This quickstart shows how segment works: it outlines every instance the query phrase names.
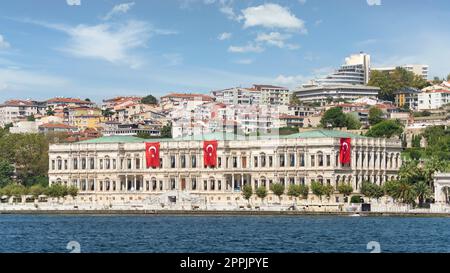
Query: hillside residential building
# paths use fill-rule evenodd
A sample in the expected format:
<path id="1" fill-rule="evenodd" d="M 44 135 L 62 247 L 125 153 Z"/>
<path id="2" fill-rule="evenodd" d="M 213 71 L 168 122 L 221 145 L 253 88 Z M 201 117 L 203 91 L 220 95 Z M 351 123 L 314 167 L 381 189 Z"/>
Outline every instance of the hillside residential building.
<path id="1" fill-rule="evenodd" d="M 171 94 L 163 96 L 160 99 L 160 106 L 161 106 L 163 110 L 169 110 L 187 103 L 189 102 L 197 104 L 202 104 L 206 102 L 211 102 L 214 100 L 211 96 L 203 94 L 187 93 L 171 93 Z"/>
<path id="2" fill-rule="evenodd" d="M 339 85 L 343 84 L 360 85 L 367 85 L 369 81 L 371 64 L 370 61 L 370 55 L 362 52 L 360 53 L 351 55 L 345 59 L 345 63 L 337 70 L 333 73 L 323 78 L 312 80 L 313 84 L 320 85 Z"/>
<path id="3" fill-rule="evenodd" d="M 341 85 L 318 85 L 305 86 L 301 87 L 294 90 L 293 93 L 300 101 L 305 102 L 318 102 L 324 105 L 329 100 L 335 101 L 336 100 L 353 100 L 361 98 L 371 98 L 375 99 L 378 95 L 381 88 L 362 85 L 351 85 L 343 84 Z"/>
<path id="4" fill-rule="evenodd" d="M 429 67 L 428 65 L 416 64 L 409 64 L 408 65 L 404 65 L 388 67 L 371 68 L 373 69 L 371 70 L 392 72 L 393 71 L 398 67 L 404 68 L 406 70 L 412 72 L 416 75 L 421 77 L 426 80 L 428 79 L 429 73 Z"/>
<path id="5" fill-rule="evenodd" d="M 45 112 L 46 108 L 44 104 L 34 101 L 28 100 L 9 100 L 0 105 L 0 126 L 2 127 L 7 124 L 16 122 L 22 120 L 26 120 L 27 117 L 32 116 Z"/>
<path id="6" fill-rule="evenodd" d="M 440 89 L 436 89 L 428 90 L 424 91 L 418 95 L 418 110 L 426 110 L 437 109 L 442 107 L 450 103 L 450 90 L 442 88 L 438 88 Z"/>
<path id="7" fill-rule="evenodd" d="M 288 88 L 278 86 L 268 85 L 253 85 L 253 89 L 259 90 L 260 94 L 260 103 L 266 105 L 288 105 L 290 101 L 290 92 Z"/>
<path id="8" fill-rule="evenodd" d="M 422 92 L 419 90 L 414 88 L 408 87 L 394 91 L 393 93 L 395 97 L 395 103 L 397 107 L 402 108 L 406 105 L 409 109 L 413 110 L 417 110 L 418 108 L 418 95 Z"/>
<path id="9" fill-rule="evenodd" d="M 60 108 L 71 107 L 93 107 L 94 103 L 84 100 L 73 98 L 69 98 L 55 97 L 57 98 L 53 98 L 46 101 L 47 107 L 55 108 L 62 107 Z"/>

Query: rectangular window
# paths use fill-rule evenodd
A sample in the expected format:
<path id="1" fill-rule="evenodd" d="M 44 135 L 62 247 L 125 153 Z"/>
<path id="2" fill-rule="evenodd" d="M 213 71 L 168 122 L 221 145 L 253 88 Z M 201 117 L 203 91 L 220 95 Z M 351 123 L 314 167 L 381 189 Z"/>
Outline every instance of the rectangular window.
<path id="1" fill-rule="evenodd" d="M 327 166 L 331 166 L 331 156 L 330 155 L 326 155 L 326 162 Z"/>
<path id="2" fill-rule="evenodd" d="M 192 168 L 196 168 L 197 164 L 196 163 L 196 157 L 197 156 L 193 155 L 191 157 L 191 164 Z"/>
<path id="3" fill-rule="evenodd" d="M 256 156 L 254 156 L 254 164 L 253 164 L 256 169 L 258 166 L 258 157 Z"/>
<path id="4" fill-rule="evenodd" d="M 197 189 L 196 178 L 192 178 L 191 181 L 191 186 L 192 190 L 196 190 Z"/>
<path id="5" fill-rule="evenodd" d="M 264 167 L 262 168 L 266 167 L 266 157 L 267 156 L 263 155 L 261 157 L 261 167 Z"/>
<path id="6" fill-rule="evenodd" d="M 324 155 L 320 154 L 318 156 L 318 166 L 320 166 L 320 167 L 324 166 L 323 156 Z"/>
<path id="7" fill-rule="evenodd" d="M 68 168 L 68 160 L 64 160 L 64 169 L 67 170 Z"/>
<path id="8" fill-rule="evenodd" d="M 99 169 L 103 169 L 103 159 L 99 159 Z"/>
<path id="9" fill-rule="evenodd" d="M 241 161 L 242 168 L 247 168 L 247 157 L 242 157 L 242 163 Z"/>
<path id="10" fill-rule="evenodd" d="M 55 170 L 55 160 L 52 160 L 51 162 L 52 170 Z"/>
<path id="11" fill-rule="evenodd" d="M 116 169 L 116 159 L 113 159 L 113 169 Z"/>
<path id="12" fill-rule="evenodd" d="M 237 164 L 238 166 L 237 161 L 237 157 L 233 157 L 233 168 L 237 168 Z"/>
<path id="13" fill-rule="evenodd" d="M 76 170 L 78 169 L 78 160 L 79 159 L 75 158 L 73 160 L 73 169 Z"/>
<path id="14" fill-rule="evenodd" d="M 135 161 L 135 163 L 136 169 L 140 169 L 140 158 L 136 158 Z"/>
<path id="15" fill-rule="evenodd" d="M 301 153 L 300 156 L 300 167 L 304 167 L 305 165 L 305 157 L 304 153 Z"/>
<path id="16" fill-rule="evenodd" d="M 279 156 L 279 166 L 281 167 L 285 167 L 285 155 L 283 154 Z"/>
<path id="17" fill-rule="evenodd" d="M 82 158 L 81 161 L 81 166 L 84 171 L 86 168 L 86 158 Z"/>
<path id="18" fill-rule="evenodd" d="M 181 155 L 180 162 L 181 160 L 180 164 L 181 162 L 181 168 L 186 168 L 186 156 L 185 155 Z"/>
<path id="19" fill-rule="evenodd" d="M 131 159 L 127 159 L 127 169 L 132 169 L 132 163 Z"/>
<path id="20" fill-rule="evenodd" d="M 218 168 L 221 168 L 222 166 L 222 158 L 220 157 L 218 157 Z"/>
<path id="21" fill-rule="evenodd" d="M 90 168 L 91 170 L 95 169 L 95 159 L 94 158 L 90 158 Z"/>
<path id="22" fill-rule="evenodd" d="M 315 155 L 311 155 L 311 167 L 314 167 L 315 165 Z"/>
<path id="23" fill-rule="evenodd" d="M 269 159 L 268 161 L 269 163 L 269 167 L 273 167 L 273 156 L 269 156 L 268 160 Z"/>
<path id="24" fill-rule="evenodd" d="M 171 163 L 171 168 L 175 168 L 176 166 L 176 161 L 175 156 L 170 156 L 170 161 L 171 161 L 170 165 Z"/>
<path id="25" fill-rule="evenodd" d="M 290 154 L 289 156 L 290 162 L 290 167 L 295 167 L 295 155 L 294 154 Z"/>

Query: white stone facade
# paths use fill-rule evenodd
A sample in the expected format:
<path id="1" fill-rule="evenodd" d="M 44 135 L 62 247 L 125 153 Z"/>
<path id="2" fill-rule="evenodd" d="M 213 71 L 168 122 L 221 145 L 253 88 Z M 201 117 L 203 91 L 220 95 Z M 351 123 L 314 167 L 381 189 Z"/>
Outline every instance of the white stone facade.
<path id="1" fill-rule="evenodd" d="M 336 187 L 339 183 L 348 182 L 352 184 L 355 192 L 359 191 L 362 182 L 366 181 L 381 184 L 388 180 L 397 178 L 398 170 L 401 165 L 401 143 L 395 140 L 364 138 L 352 138 L 352 163 L 344 167 L 338 161 L 340 141 L 339 137 L 312 138 L 294 138 L 235 140 L 218 141 L 218 166 L 214 168 L 203 166 L 203 140 L 165 141 L 160 142 L 161 167 L 147 169 L 145 165 L 145 144 L 141 142 L 99 142 L 50 145 L 49 154 L 49 176 L 50 184 L 59 183 L 78 187 L 81 194 L 110 195 L 119 196 L 125 194 L 136 193 L 145 196 L 175 191 L 191 193 L 201 196 L 240 196 L 243 185 L 248 184 L 255 188 L 265 186 L 269 191 L 271 183 L 282 183 L 287 187 L 291 183 L 308 185 L 313 181 L 328 183 Z"/>

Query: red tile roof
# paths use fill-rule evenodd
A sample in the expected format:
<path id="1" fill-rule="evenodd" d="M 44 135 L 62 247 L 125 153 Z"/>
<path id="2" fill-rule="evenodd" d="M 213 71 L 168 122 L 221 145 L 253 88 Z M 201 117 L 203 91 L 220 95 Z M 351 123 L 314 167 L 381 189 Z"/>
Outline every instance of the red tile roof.
<path id="1" fill-rule="evenodd" d="M 83 100 L 72 98 L 54 98 L 47 100 L 47 103 L 68 103 L 85 104 L 92 104 L 94 103 Z"/>
<path id="2" fill-rule="evenodd" d="M 43 128 L 48 128 L 48 129 L 52 128 L 69 129 L 76 129 L 76 127 L 70 126 L 66 124 L 58 123 L 45 123 L 47 124 L 43 124 L 38 127 Z"/>
<path id="3" fill-rule="evenodd" d="M 172 97 L 177 98 L 181 98 L 190 99 L 192 100 L 199 97 L 202 98 L 203 101 L 212 101 L 213 99 L 211 96 L 203 94 L 181 93 L 172 93 L 165 96 L 160 97 L 163 98 L 170 98 Z"/>

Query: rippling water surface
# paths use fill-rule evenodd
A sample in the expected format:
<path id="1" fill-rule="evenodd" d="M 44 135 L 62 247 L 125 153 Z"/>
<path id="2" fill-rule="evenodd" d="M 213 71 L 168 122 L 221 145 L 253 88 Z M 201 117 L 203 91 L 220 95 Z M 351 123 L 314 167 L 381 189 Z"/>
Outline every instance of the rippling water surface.
<path id="1" fill-rule="evenodd" d="M 75 241 L 81 245 L 81 252 L 368 252 L 367 247 L 368 242 L 375 241 L 380 243 L 382 252 L 450 252 L 450 218 L 366 217 L 272 216 L 46 216 L 0 215 L 0 252 L 70 252 L 66 249 L 68 242 Z"/>

